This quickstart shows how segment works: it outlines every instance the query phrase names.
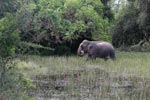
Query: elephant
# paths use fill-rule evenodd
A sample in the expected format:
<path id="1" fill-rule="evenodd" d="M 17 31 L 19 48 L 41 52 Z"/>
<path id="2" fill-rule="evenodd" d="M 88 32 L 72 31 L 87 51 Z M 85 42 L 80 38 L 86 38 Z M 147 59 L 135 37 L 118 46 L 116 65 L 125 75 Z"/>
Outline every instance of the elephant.
<path id="1" fill-rule="evenodd" d="M 98 58 L 96 57 L 104 59 L 105 61 L 109 59 L 110 58 L 113 60 L 117 59 L 116 58 L 115 54 L 115 50 L 111 43 L 103 41 L 95 41 L 83 40 L 80 44 L 77 51 L 77 55 L 79 55 L 81 57 L 85 55 L 86 54 L 88 54 L 88 56 L 87 60 L 92 59 L 92 60 Z"/>

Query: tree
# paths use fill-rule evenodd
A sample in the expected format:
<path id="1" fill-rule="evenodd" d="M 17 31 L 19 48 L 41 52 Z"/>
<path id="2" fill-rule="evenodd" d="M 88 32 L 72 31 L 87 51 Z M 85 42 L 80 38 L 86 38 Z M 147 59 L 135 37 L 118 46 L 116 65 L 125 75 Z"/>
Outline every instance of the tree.
<path id="1" fill-rule="evenodd" d="M 58 0 L 50 0 L 52 1 L 46 0 L 39 0 L 35 2 L 30 0 L 30 4 L 26 2 L 22 3 L 21 9 L 19 9 L 17 13 L 17 17 L 19 25 L 18 24 L 20 31 L 21 29 L 21 40 L 36 43 L 49 47 L 55 48 L 60 45 L 64 45 L 68 47 L 69 48 L 74 49 L 78 47 L 69 47 L 73 44 L 71 43 L 76 43 L 79 38 L 79 42 L 83 39 L 86 38 L 92 40 L 105 40 L 110 41 L 111 39 L 108 33 L 109 33 L 109 27 L 110 23 L 106 17 L 104 17 L 103 10 L 103 4 L 98 0 L 66 0 L 62 1 Z M 80 43 L 75 44 L 77 45 Z"/>
<path id="2" fill-rule="evenodd" d="M 15 28 L 17 27 L 16 20 L 13 15 L 9 14 L 8 13 L 5 17 L 0 19 L 0 49 L 1 47 L 0 52 L 0 56 L 2 57 L 6 57 L 13 56 L 15 53 L 15 47 L 17 44 L 19 40 L 19 36 L 18 32 L 19 33 L 17 29 Z"/>
<path id="3" fill-rule="evenodd" d="M 12 60 L 13 60 L 16 55 L 15 54 L 16 49 L 19 43 L 20 43 L 20 39 L 19 37 L 20 31 L 18 27 L 16 16 L 17 9 L 19 9 L 19 2 L 16 0 L 10 1 L 12 0 L 1 0 L 0 3 L 0 49 L 1 47 L 0 52 L 0 99 L 5 100 L 3 99 L 12 100 L 20 100 L 20 96 L 22 100 L 23 99 L 27 99 L 28 98 L 23 96 L 25 95 L 23 89 L 27 88 L 28 87 L 28 83 L 24 77 L 16 68 L 16 66 Z M 20 92 L 18 94 L 18 85 L 19 87 Z"/>
<path id="4" fill-rule="evenodd" d="M 118 20 L 116 21 L 117 23 L 115 27 L 113 32 L 113 36 L 112 41 L 113 39 L 113 44 L 117 47 L 119 47 L 123 45 L 125 46 L 129 46 L 134 45 L 139 43 L 143 43 L 141 41 L 146 38 L 149 38 L 149 24 L 148 24 L 150 21 L 149 22 L 149 17 L 146 16 L 150 14 L 146 13 L 148 12 L 149 4 L 148 0 L 141 1 L 135 0 L 127 0 L 125 4 L 126 5 L 122 4 L 124 6 L 120 6 L 118 9 L 118 13 L 116 13 L 116 17 L 114 17 Z"/>

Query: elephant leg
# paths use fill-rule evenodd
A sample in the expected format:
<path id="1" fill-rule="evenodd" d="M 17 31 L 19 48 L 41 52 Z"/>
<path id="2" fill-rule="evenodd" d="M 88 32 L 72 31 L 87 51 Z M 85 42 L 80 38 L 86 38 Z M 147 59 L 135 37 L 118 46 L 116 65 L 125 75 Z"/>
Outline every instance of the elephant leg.
<path id="1" fill-rule="evenodd" d="M 91 44 L 88 48 L 88 53 L 87 51 L 88 55 L 87 60 L 91 59 L 92 60 L 96 60 L 95 51 L 94 53 L 95 50 Z"/>
<path id="2" fill-rule="evenodd" d="M 108 59 L 108 57 L 104 58 L 105 61 L 109 60 Z"/>
<path id="3" fill-rule="evenodd" d="M 104 59 L 106 62 L 109 58 L 109 56 L 105 56 L 107 57 L 104 57 Z"/>
<path id="4" fill-rule="evenodd" d="M 96 57 L 94 55 L 88 54 L 87 61 L 90 59 L 92 60 L 96 60 Z"/>
<path id="5" fill-rule="evenodd" d="M 91 59 L 91 55 L 88 54 L 86 61 L 90 60 Z"/>
<path id="6" fill-rule="evenodd" d="M 94 54 L 91 58 L 92 60 L 96 60 L 96 56 L 95 58 Z"/>

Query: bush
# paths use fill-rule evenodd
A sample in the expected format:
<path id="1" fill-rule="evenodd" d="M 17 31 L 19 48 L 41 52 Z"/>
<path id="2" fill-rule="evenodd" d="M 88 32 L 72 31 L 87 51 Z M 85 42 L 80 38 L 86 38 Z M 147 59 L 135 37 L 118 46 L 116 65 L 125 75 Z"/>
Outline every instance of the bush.
<path id="1" fill-rule="evenodd" d="M 129 48 L 130 51 L 143 52 L 150 52 L 150 43 L 148 42 L 144 42 L 141 46 L 141 42 L 143 41 L 139 42 L 138 44 L 134 45 Z"/>
<path id="2" fill-rule="evenodd" d="M 1 56 L 0 61 L 0 99 L 4 99 L 5 98 L 7 100 L 27 100 L 24 98 L 31 98 L 29 97 L 25 94 L 26 89 L 32 87 L 32 85 L 31 81 L 24 77 L 19 71 L 16 67 L 16 65 L 14 61 L 11 59 L 9 58 L 5 59 L 7 58 L 2 58 Z"/>
<path id="3" fill-rule="evenodd" d="M 115 47 L 121 47 L 122 45 L 125 46 L 129 46 L 133 45 L 138 44 L 139 41 L 143 39 L 143 35 L 140 29 L 139 30 L 139 26 L 136 21 L 138 13 L 136 10 L 134 13 L 132 12 L 127 13 L 125 16 L 120 19 L 116 25 L 112 34 L 112 42 Z"/>
<path id="4" fill-rule="evenodd" d="M 104 40 L 108 41 L 112 40 L 108 33 L 110 29 L 109 28 L 110 24 L 108 19 L 105 17 L 104 19 L 103 12 L 104 4 L 99 0 L 70 0 L 60 1 L 62 0 L 50 0 L 52 1 L 44 0 L 37 0 L 36 2 L 32 1 L 22 3 L 22 4 L 21 8 L 17 11 L 17 16 L 19 29 L 21 30 L 21 40 L 34 43 L 37 43 L 47 47 L 54 47 L 54 45 L 66 45 L 67 41 L 68 42 L 75 44 L 78 42 L 73 40 L 75 40 L 88 38 L 92 40 Z M 71 49 L 70 45 L 67 45 L 70 49 Z"/>
<path id="5" fill-rule="evenodd" d="M 58 55 L 67 55 L 71 54 L 70 48 L 66 46 L 57 46 L 55 49 L 55 54 Z"/>
<path id="6" fill-rule="evenodd" d="M 28 96 L 27 96 L 25 92 L 27 88 L 31 86 L 31 82 L 26 79 L 16 68 L 15 61 L 14 63 L 15 57 L 15 53 L 17 45 L 20 43 L 19 34 L 20 33 L 17 29 L 17 26 L 15 17 L 13 14 L 7 13 L 4 17 L 0 19 L 0 99 L 3 100 L 24 100 L 27 98 L 30 100 Z"/>
<path id="7" fill-rule="evenodd" d="M 19 42 L 19 31 L 16 30 L 16 25 L 17 27 L 16 22 L 16 20 L 15 20 L 13 15 L 9 14 L 7 14 L 4 18 L 0 19 L 0 49 L 1 47 L 0 52 L 0 56 L 4 57 L 13 56 L 15 53 L 16 46 Z"/>
<path id="8" fill-rule="evenodd" d="M 20 42 L 18 46 L 17 45 L 16 53 L 18 54 L 22 54 L 37 55 L 50 55 L 54 54 L 54 49 L 53 49 L 49 47 L 45 47 L 41 45 L 33 43 L 27 42 Z"/>

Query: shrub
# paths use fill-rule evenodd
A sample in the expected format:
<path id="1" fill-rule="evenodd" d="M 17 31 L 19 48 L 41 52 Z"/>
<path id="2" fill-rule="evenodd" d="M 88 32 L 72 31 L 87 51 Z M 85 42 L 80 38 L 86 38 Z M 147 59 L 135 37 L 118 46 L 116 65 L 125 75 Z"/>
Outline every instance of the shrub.
<path id="1" fill-rule="evenodd" d="M 19 31 L 17 31 L 16 26 L 17 26 L 16 24 L 16 20 L 15 20 L 13 15 L 9 14 L 7 14 L 4 18 L 0 19 L 0 49 L 1 47 L 0 52 L 0 56 L 4 57 L 13 56 L 15 53 L 16 46 L 19 42 Z"/>
<path id="2" fill-rule="evenodd" d="M 57 46 L 55 49 L 55 54 L 60 55 L 69 55 L 71 52 L 69 47 L 65 46 Z"/>
<path id="3" fill-rule="evenodd" d="M 0 57 L 0 99 L 6 98 L 4 99 L 9 100 L 27 100 L 24 98 L 31 98 L 27 96 L 25 92 L 27 88 L 33 87 L 32 86 L 32 85 L 31 81 L 27 79 L 27 78 L 23 76 L 23 74 L 19 72 L 19 71 L 16 67 L 16 65 L 12 59 L 8 58 L 7 59 L 5 58 Z"/>
<path id="4" fill-rule="evenodd" d="M 131 12 L 130 12 L 123 16 L 118 22 L 115 27 L 113 32 L 112 33 L 112 40 L 113 44 L 115 47 L 119 47 L 123 45 L 125 46 L 129 46 L 137 44 L 139 41 L 143 39 L 143 35 L 136 21 L 138 13 L 136 10 L 135 12 L 133 11 Z"/>

